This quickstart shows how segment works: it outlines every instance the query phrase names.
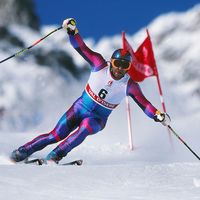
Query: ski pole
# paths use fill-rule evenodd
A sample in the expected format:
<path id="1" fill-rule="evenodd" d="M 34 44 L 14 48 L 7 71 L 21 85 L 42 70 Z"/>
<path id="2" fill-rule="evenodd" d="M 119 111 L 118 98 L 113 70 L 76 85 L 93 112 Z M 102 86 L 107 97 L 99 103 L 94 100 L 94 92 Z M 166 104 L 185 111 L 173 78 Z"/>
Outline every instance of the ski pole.
<path id="1" fill-rule="evenodd" d="M 180 136 L 172 129 L 170 125 L 168 125 L 168 127 L 177 138 L 189 149 L 198 160 L 200 160 L 200 157 L 192 150 Z"/>
<path id="2" fill-rule="evenodd" d="M 34 43 L 28 47 L 23 49 L 16 53 L 0 61 L 0 63 L 2 63 L 14 57 L 19 56 L 24 53 L 30 49 L 35 46 L 43 40 L 55 32 L 61 29 L 62 29 L 62 25 L 61 27 L 55 29 L 43 37 L 38 40 Z"/>

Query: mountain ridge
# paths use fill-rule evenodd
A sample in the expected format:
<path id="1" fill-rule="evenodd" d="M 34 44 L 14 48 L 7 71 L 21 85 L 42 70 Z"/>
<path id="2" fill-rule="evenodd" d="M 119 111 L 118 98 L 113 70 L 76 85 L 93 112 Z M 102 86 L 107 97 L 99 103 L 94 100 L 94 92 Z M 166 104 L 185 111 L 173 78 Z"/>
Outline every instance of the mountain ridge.
<path id="1" fill-rule="evenodd" d="M 66 31 L 60 30 L 39 44 L 22 57 L 12 59 L 1 64 L 1 69 L 0 80 L 1 84 L 0 89 L 0 107 L 2 110 L 3 119 L 0 125 L 4 129 L 24 130 L 43 124 L 53 123 L 63 111 L 66 105 L 70 105 L 75 98 L 79 96 L 84 87 L 85 82 L 88 76 L 88 71 L 89 67 L 85 60 L 73 49 L 69 42 Z M 200 60 L 198 54 L 200 46 L 197 41 L 197 37 L 200 30 L 199 27 L 190 28 L 182 22 L 186 18 L 200 20 L 195 18 L 200 16 L 200 6 L 196 6 L 184 13 L 171 13 L 160 16 L 153 21 L 148 26 L 154 49 L 154 51 L 168 112 L 176 116 L 180 116 L 192 112 L 196 112 L 200 109 L 199 102 L 199 81 L 199 66 Z M 0 44 L 0 56 L 3 58 L 12 54 L 27 46 L 56 28 L 55 26 L 46 26 L 41 28 L 41 33 L 26 26 L 14 24 L 9 26 L 3 31 L 6 36 L 6 29 L 10 35 L 7 39 L 1 37 Z M 84 40 L 88 46 L 102 54 L 108 61 L 114 49 L 121 47 L 121 35 L 116 35 L 112 37 L 105 37 L 96 43 L 90 38 L 85 38 Z M 154 105 L 160 105 L 159 98 L 154 78 L 148 78 L 141 84 L 145 94 Z M 135 50 L 139 46 L 146 36 L 145 28 L 143 28 L 133 35 L 126 35 Z M 45 113 L 51 114 L 51 112 L 58 113 L 52 119 L 45 119 Z M 54 105 L 50 110 L 48 105 Z M 56 80 L 54 84 L 50 79 Z M 172 24 L 176 20 L 176 26 Z M 13 38 L 17 41 L 13 44 Z M 25 87 L 29 87 L 29 92 Z M 69 93 L 73 95 L 68 96 Z"/>

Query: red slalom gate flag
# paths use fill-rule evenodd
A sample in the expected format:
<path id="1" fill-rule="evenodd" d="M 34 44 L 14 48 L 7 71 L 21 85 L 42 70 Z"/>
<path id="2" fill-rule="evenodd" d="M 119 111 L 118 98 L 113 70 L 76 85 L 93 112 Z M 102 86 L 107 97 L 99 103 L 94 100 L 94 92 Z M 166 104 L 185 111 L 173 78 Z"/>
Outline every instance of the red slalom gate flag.
<path id="1" fill-rule="evenodd" d="M 136 52 L 134 52 L 131 46 L 128 42 L 125 37 L 125 33 L 123 32 L 122 31 L 122 36 L 123 48 L 125 51 L 129 51 L 133 59 L 131 68 L 129 69 L 128 73 L 133 80 L 137 82 L 139 82 L 143 81 L 146 77 L 156 76 L 156 78 L 160 95 L 160 98 L 162 105 L 163 110 L 166 114 L 166 109 L 164 101 L 159 77 L 157 69 L 155 60 L 151 41 L 150 36 L 148 32 L 148 30 L 146 30 L 147 34 L 147 36 L 143 42 L 139 47 Z M 171 134 L 169 128 L 167 128 L 168 133 L 171 146 L 173 146 L 172 141 Z"/>
<path id="2" fill-rule="evenodd" d="M 132 65 L 128 73 L 133 80 L 137 82 L 140 82 L 144 80 L 145 78 L 153 76 L 157 76 L 157 69 L 152 46 L 151 40 L 147 29 L 147 36 L 143 42 L 139 47 L 136 52 L 134 52 L 131 46 L 128 42 L 125 37 L 125 33 L 124 32 L 122 33 L 123 49 L 129 51 L 133 58 Z"/>

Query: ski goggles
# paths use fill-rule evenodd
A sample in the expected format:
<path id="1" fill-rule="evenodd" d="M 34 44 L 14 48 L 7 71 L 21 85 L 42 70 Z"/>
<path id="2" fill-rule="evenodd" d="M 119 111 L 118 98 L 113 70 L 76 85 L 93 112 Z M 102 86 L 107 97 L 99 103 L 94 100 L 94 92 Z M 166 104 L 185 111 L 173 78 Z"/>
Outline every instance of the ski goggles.
<path id="1" fill-rule="evenodd" d="M 117 68 L 121 68 L 125 70 L 129 70 L 131 66 L 131 62 L 126 61 L 128 60 L 116 59 L 112 59 L 111 62 L 113 67 Z"/>

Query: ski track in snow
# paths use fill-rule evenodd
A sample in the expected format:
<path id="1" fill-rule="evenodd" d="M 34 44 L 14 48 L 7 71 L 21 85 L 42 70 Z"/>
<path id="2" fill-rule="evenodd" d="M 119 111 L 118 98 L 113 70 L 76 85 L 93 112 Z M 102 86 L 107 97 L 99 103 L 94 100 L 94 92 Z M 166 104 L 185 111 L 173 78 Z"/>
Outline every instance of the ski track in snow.
<path id="1" fill-rule="evenodd" d="M 175 200 L 180 199 L 184 200 L 188 199 L 193 200 L 200 198 L 200 177 L 199 173 L 200 169 L 200 163 L 183 163 L 149 163 L 134 161 L 126 163 L 106 165 L 90 164 L 86 161 L 83 166 L 59 166 L 55 165 L 49 166 L 42 166 L 19 164 L 6 164 L 5 159 L 0 156 L 0 191 L 2 199 L 25 199 L 47 199 L 51 200 L 60 198 L 61 199 L 91 200 L 110 199 L 117 199 L 122 200 L 126 199 L 159 200 Z"/>

